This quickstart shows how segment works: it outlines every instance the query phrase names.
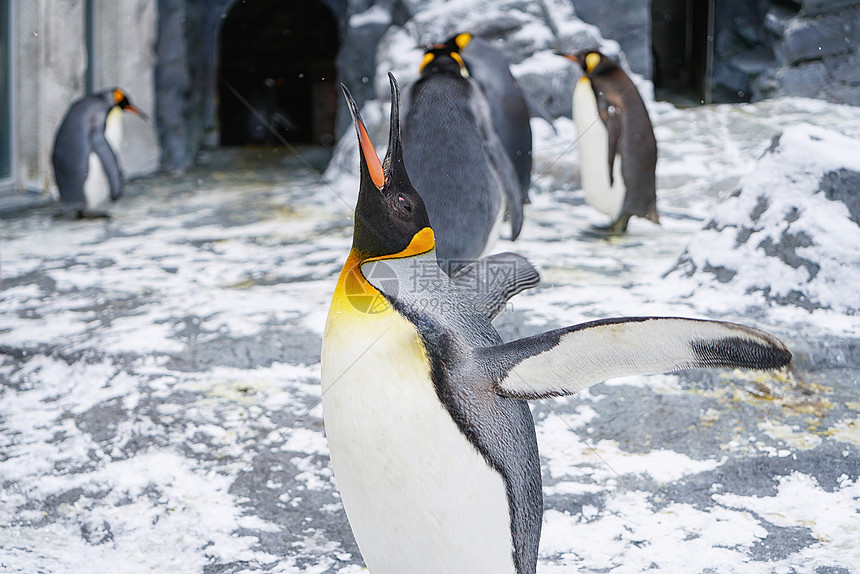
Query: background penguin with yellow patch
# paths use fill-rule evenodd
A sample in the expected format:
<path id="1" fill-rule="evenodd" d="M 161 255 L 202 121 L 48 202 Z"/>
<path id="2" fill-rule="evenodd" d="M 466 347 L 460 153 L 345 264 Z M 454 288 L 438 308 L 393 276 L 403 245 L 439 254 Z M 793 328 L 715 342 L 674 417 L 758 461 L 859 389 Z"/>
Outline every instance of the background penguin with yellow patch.
<path id="1" fill-rule="evenodd" d="M 788 363 L 792 356 L 780 342 L 762 331 L 735 324 L 675 318 L 617 318 L 576 325 L 504 343 L 488 318 L 438 266 L 431 219 L 405 168 L 399 123 L 399 90 L 390 74 L 392 97 L 389 144 L 386 160 L 380 164 L 352 98 L 344 88 L 359 139 L 361 178 L 352 247 L 336 285 L 323 336 L 321 371 L 323 415 L 333 469 L 346 513 L 365 562 L 372 574 L 433 574 L 459 572 L 474 574 L 535 574 L 542 519 L 541 472 L 533 420 L 526 399 L 574 393 L 607 378 L 699 367 L 777 368 Z"/>
<path id="2" fill-rule="evenodd" d="M 123 194 L 123 176 L 113 146 L 119 145 L 122 137 L 121 113 L 126 110 L 147 119 L 145 115 L 131 104 L 126 94 L 119 87 L 98 92 L 78 100 L 71 105 L 57 131 L 52 156 L 52 163 L 61 201 L 61 216 L 82 217 L 106 217 L 106 213 L 98 210 L 109 200 L 114 201 Z"/>
<path id="3" fill-rule="evenodd" d="M 605 229 L 614 234 L 620 234 L 626 231 L 629 218 L 635 215 L 660 224 L 656 204 L 656 178 L 657 146 L 651 122 L 643 101 L 631 79 L 612 59 L 595 50 L 586 50 L 573 55 L 557 53 L 581 65 L 584 75 L 577 81 L 573 97 L 573 115 L 578 134 L 578 148 L 580 152 L 580 170 L 583 189 L 588 203 L 611 217 L 613 222 Z"/>
<path id="4" fill-rule="evenodd" d="M 477 83 L 472 79 L 456 45 L 439 44 L 428 49 L 421 66 L 421 75 L 404 93 L 403 128 L 403 141 L 406 166 L 415 185 L 421 190 L 426 207 L 437 236 L 437 252 L 441 266 L 452 275 L 466 264 L 478 258 L 490 249 L 498 236 L 506 211 L 511 223 L 511 239 L 517 239 L 523 223 L 523 197 L 514 167 L 494 128 L 489 104 Z"/>

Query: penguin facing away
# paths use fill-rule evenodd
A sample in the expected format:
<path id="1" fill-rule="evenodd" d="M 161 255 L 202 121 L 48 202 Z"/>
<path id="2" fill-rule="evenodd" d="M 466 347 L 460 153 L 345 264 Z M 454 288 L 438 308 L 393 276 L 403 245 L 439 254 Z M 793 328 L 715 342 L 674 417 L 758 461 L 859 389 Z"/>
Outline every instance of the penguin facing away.
<path id="1" fill-rule="evenodd" d="M 421 75 L 404 93 L 403 140 L 406 166 L 414 183 L 422 192 L 425 205 L 436 233 L 437 253 L 442 266 L 451 276 L 464 265 L 478 258 L 491 248 L 497 237 L 506 209 L 511 221 L 511 238 L 516 239 L 520 232 L 523 220 L 523 201 L 516 173 L 508 155 L 493 126 L 489 105 L 478 84 L 470 77 L 464 61 L 457 51 L 445 45 L 436 45 L 427 50 L 421 67 Z"/>
<path id="2" fill-rule="evenodd" d="M 126 94 L 119 87 L 92 94 L 76 101 L 71 105 L 57 131 L 52 156 L 52 163 L 61 201 L 61 216 L 82 217 L 103 217 L 107 214 L 97 210 L 109 199 L 113 202 L 123 194 L 123 176 L 112 145 L 117 146 L 121 137 L 121 113 L 126 110 L 146 119 L 146 115 L 131 104 Z"/>
<path id="3" fill-rule="evenodd" d="M 390 73 L 392 96 L 389 147 L 384 163 L 380 164 L 352 98 L 344 86 L 359 141 L 361 177 L 352 247 L 337 283 L 324 331 L 321 360 L 322 404 L 332 464 L 346 513 L 365 562 L 373 574 L 462 572 L 496 574 L 535 574 L 542 517 L 541 473 L 533 420 L 525 400 L 573 393 L 611 377 L 705 367 L 777 368 L 790 363 L 791 355 L 782 343 L 763 331 L 735 324 L 688 319 L 643 317 L 609 319 L 576 325 L 504 343 L 488 319 L 438 266 L 430 217 L 405 168 L 399 122 L 399 88 Z"/>
<path id="4" fill-rule="evenodd" d="M 573 55 L 557 53 L 581 65 L 583 72 L 574 89 L 573 102 L 574 122 L 578 130 L 582 184 L 588 203 L 611 217 L 613 222 L 606 228 L 611 234 L 625 233 L 630 216 L 639 216 L 660 224 L 656 204 L 656 175 L 657 147 L 652 125 L 643 101 L 631 79 L 612 59 L 595 50 L 586 50 Z"/>

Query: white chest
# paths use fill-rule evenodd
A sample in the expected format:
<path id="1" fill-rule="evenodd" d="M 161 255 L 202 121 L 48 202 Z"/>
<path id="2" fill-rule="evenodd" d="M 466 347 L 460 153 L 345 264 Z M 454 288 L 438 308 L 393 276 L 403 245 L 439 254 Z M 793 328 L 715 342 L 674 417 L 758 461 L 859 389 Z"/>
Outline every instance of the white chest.
<path id="1" fill-rule="evenodd" d="M 616 154 L 613 172 L 613 185 L 610 185 L 609 170 L 609 144 L 608 131 L 599 116 L 597 101 L 590 81 L 586 78 L 581 78 L 575 87 L 573 99 L 573 115 L 578 134 L 578 147 L 580 154 L 580 169 L 582 184 L 588 204 L 615 219 L 620 215 L 626 191 L 621 171 L 621 156 Z"/>
<path id="2" fill-rule="evenodd" d="M 88 171 L 84 186 L 84 192 L 88 209 L 92 210 L 100 207 L 107 203 L 110 197 L 110 186 L 108 178 L 101 161 L 95 153 L 91 152 L 88 157 Z M 120 147 L 123 133 L 122 126 L 122 110 L 116 106 L 108 114 L 105 126 L 105 136 L 115 154 Z"/>
<path id="3" fill-rule="evenodd" d="M 392 310 L 373 315 L 338 313 L 332 308 L 323 341 L 322 380 L 324 419 L 334 472 L 350 524 L 364 558 L 372 574 L 465 572 L 494 574 L 514 572 L 507 495 L 502 477 L 488 466 L 480 454 L 463 435 L 437 397 L 430 379 L 428 362 L 414 326 Z"/>

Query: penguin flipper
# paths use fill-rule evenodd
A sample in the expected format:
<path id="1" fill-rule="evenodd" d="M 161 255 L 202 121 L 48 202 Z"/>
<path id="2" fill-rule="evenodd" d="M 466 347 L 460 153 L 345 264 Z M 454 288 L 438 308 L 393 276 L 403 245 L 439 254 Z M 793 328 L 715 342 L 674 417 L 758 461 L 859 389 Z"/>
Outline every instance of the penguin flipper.
<path id="1" fill-rule="evenodd" d="M 772 369 L 787 365 L 791 360 L 791 354 L 781 342 L 764 331 L 732 323 L 679 318 L 629 317 L 602 320 L 576 325 L 490 347 L 477 348 L 474 352 L 475 360 L 487 370 L 498 394 L 521 399 L 532 399 L 573 394 L 596 383 L 619 376 L 656 374 L 690 368 L 736 367 L 754 369 Z"/>
<path id="2" fill-rule="evenodd" d="M 122 174 L 115 154 L 103 133 L 94 134 L 93 141 L 93 150 L 97 155 L 102 164 L 104 170 L 109 182 L 111 199 L 115 201 L 122 195 L 123 187 Z"/>
<path id="3" fill-rule="evenodd" d="M 475 115 L 484 140 L 484 144 L 491 163 L 501 181 L 507 204 L 507 211 L 511 220 L 512 235 L 511 239 L 515 240 L 520 233 L 523 222 L 523 207 L 524 197 L 527 191 L 520 191 L 519 180 L 512 162 L 502 142 L 493 126 L 488 104 L 479 89 L 475 89 L 482 97 L 475 97 L 476 103 Z"/>
<path id="4" fill-rule="evenodd" d="M 614 181 L 615 159 L 617 155 L 619 141 L 621 136 L 621 122 L 620 115 L 617 111 L 614 106 L 610 106 L 605 113 L 605 122 L 608 133 L 608 161 L 610 186 L 614 186 Z"/>
<path id="5" fill-rule="evenodd" d="M 492 321 L 501 312 L 512 297 L 525 290 L 538 284 L 540 280 L 539 272 L 522 256 L 509 252 L 505 252 L 484 257 L 475 261 L 458 271 L 451 280 L 482 314 Z"/>

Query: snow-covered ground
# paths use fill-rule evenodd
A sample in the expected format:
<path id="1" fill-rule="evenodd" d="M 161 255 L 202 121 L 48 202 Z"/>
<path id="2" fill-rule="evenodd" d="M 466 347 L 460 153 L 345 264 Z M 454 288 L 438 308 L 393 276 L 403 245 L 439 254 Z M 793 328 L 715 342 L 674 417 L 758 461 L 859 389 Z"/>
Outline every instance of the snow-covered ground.
<path id="1" fill-rule="evenodd" d="M 253 158 L 215 154 L 210 170 L 134 182 L 109 221 L 54 221 L 48 208 L 2 220 L 0 321 L 0 572 L 265 572 L 358 573 L 362 566 L 330 470 L 319 402 L 319 347 L 329 299 L 351 240 L 351 210 L 355 195 L 342 178 L 330 187 L 295 159 L 271 160 L 289 154 L 282 148 L 255 168 Z M 527 256 L 542 273 L 542 285 L 515 298 L 495 323 L 507 339 L 593 318 L 623 315 L 678 315 L 726 319 L 755 324 L 781 337 L 796 354 L 794 373 L 781 375 L 724 371 L 616 379 L 571 397 L 533 403 L 544 468 L 545 515 L 539 572 L 849 573 L 860 565 L 860 398 L 860 326 L 856 316 L 787 306 L 753 305 L 743 290 L 714 302 L 690 292 L 689 279 L 668 272 L 750 170 L 768 168 L 760 158 L 777 132 L 804 122 L 860 139 L 860 110 L 803 99 L 682 109 L 650 103 L 660 148 L 658 201 L 663 226 L 633 219 L 628 236 L 606 240 L 587 233 L 606 218 L 585 205 L 578 183 L 574 127 L 562 118 L 557 133 L 535 119 L 536 181 L 520 240 L 495 245 Z M 836 282 L 837 296 L 858 297 Z"/>

